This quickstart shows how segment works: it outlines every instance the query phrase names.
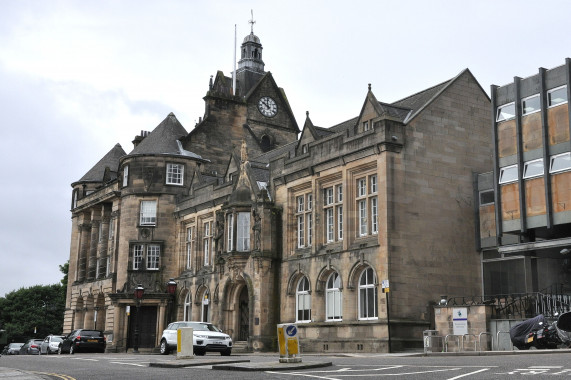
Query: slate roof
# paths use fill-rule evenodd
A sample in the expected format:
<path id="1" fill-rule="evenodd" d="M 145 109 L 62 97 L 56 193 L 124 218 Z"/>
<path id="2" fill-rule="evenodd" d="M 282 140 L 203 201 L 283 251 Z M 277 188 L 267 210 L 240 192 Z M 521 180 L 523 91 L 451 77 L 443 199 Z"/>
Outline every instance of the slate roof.
<path id="1" fill-rule="evenodd" d="M 358 120 L 358 116 L 341 123 L 331 127 L 328 129 L 334 132 L 341 132 L 351 127 L 354 127 Z"/>
<path id="2" fill-rule="evenodd" d="M 255 157 L 250 160 L 251 161 L 268 164 L 272 160 L 281 156 L 289 154 L 294 157 L 295 153 L 295 149 L 298 143 L 298 140 L 292 142 L 278 147 L 272 150 Z"/>
<path id="3" fill-rule="evenodd" d="M 401 107 L 408 108 L 413 111 L 408 118 L 409 120 L 413 117 L 427 105 L 433 98 L 457 77 L 451 79 L 429 88 L 407 97 L 398 101 L 392 103 L 391 105 Z"/>
<path id="4" fill-rule="evenodd" d="M 117 175 L 117 171 L 119 166 L 119 159 L 126 154 L 120 144 L 116 144 L 105 156 L 82 177 L 78 182 L 103 182 L 104 174 L 107 167 L 109 168 L 113 179 L 115 179 Z"/>
<path id="5" fill-rule="evenodd" d="M 161 123 L 138 144 L 128 155 L 162 154 L 179 155 L 205 160 L 202 157 L 192 152 L 184 150 L 179 139 L 186 136 L 188 133 L 172 112 L 161 122 Z"/>

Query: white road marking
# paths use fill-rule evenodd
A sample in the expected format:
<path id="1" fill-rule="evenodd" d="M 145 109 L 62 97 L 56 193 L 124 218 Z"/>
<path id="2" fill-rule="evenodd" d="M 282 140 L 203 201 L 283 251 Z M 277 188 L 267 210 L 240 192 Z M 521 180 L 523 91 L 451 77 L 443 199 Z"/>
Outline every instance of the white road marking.
<path id="1" fill-rule="evenodd" d="M 478 373 L 486 371 L 490 369 L 491 368 L 485 368 L 483 369 L 482 369 L 465 374 L 457 376 L 453 378 L 447 379 L 449 380 L 453 380 L 468 376 Z"/>
<path id="2" fill-rule="evenodd" d="M 90 361 L 94 361 L 96 362 L 100 360 L 94 359 L 82 358 L 74 357 L 76 358 L 72 358 L 70 359 L 77 360 Z"/>
<path id="3" fill-rule="evenodd" d="M 147 365 L 140 364 L 134 363 L 117 362 L 109 362 L 115 364 L 129 365 L 143 367 L 147 367 Z"/>

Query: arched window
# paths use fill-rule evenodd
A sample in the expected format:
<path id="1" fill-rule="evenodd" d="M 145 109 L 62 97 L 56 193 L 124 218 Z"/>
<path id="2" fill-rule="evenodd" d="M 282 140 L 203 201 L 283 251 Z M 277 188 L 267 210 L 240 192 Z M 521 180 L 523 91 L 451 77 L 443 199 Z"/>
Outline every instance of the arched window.
<path id="1" fill-rule="evenodd" d="M 271 149 L 271 141 L 269 136 L 267 135 L 263 135 L 261 139 L 261 147 L 264 153 L 268 151 Z"/>
<path id="2" fill-rule="evenodd" d="M 365 320 L 368 319 L 378 319 L 377 301 L 378 295 L 377 296 L 376 278 L 373 269 L 369 267 L 361 274 L 359 282 L 359 319 Z"/>
<path id="3" fill-rule="evenodd" d="M 190 321 L 191 319 L 191 296 L 190 292 L 186 295 L 184 303 L 184 316 L 183 320 L 186 321 Z"/>
<path id="4" fill-rule="evenodd" d="M 339 275 L 335 272 L 330 275 L 327 281 L 326 290 L 326 321 L 338 321 L 342 320 L 342 308 L 341 281 Z"/>
<path id="5" fill-rule="evenodd" d="M 299 280 L 296 292 L 296 298 L 297 322 L 311 322 L 311 305 L 310 284 L 306 276 L 304 276 Z"/>
<path id="6" fill-rule="evenodd" d="M 210 291 L 206 290 L 203 296 L 202 300 L 202 304 L 201 321 L 204 322 L 209 322 L 210 320 L 209 303 L 210 301 L 209 292 Z"/>

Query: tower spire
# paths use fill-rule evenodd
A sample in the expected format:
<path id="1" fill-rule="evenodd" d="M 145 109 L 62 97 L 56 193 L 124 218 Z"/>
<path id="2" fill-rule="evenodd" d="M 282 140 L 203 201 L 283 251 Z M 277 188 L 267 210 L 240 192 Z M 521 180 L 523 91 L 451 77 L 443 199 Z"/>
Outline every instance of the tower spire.
<path id="1" fill-rule="evenodd" d="M 254 22 L 253 15 L 253 10 L 251 10 L 251 20 L 247 21 L 251 24 L 251 34 L 253 34 L 253 26 L 256 22 L 255 20 Z"/>

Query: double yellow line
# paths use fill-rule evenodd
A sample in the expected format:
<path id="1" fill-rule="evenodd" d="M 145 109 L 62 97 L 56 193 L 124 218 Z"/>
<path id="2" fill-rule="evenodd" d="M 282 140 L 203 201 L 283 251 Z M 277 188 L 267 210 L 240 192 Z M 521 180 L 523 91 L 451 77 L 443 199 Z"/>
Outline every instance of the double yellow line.
<path id="1" fill-rule="evenodd" d="M 65 380 L 77 380 L 73 377 L 68 375 L 52 373 L 40 372 L 32 371 L 28 371 L 31 373 L 42 375 L 52 376 L 58 378 Z"/>

